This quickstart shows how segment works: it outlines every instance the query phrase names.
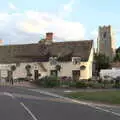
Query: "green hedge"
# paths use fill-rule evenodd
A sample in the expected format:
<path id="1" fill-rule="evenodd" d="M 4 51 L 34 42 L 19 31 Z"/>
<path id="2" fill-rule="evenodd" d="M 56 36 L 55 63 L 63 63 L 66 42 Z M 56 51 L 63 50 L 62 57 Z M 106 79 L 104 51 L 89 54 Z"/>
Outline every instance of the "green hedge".
<path id="1" fill-rule="evenodd" d="M 88 86 L 89 85 L 85 82 L 81 81 L 77 81 L 76 84 L 76 88 L 87 88 Z"/>
<path id="2" fill-rule="evenodd" d="M 44 77 L 38 80 L 35 80 L 34 83 L 39 86 L 48 87 L 56 87 L 60 85 L 60 83 L 57 77 L 53 76 L 48 76 L 50 77 Z"/>

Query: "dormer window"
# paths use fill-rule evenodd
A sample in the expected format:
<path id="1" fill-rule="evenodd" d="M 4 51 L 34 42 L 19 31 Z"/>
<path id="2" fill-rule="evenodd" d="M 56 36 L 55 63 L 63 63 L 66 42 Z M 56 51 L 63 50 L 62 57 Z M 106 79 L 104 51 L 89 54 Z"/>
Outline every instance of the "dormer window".
<path id="1" fill-rule="evenodd" d="M 81 60 L 81 57 L 72 57 L 72 62 L 74 65 L 79 64 L 80 64 Z"/>
<path id="2" fill-rule="evenodd" d="M 50 65 L 56 65 L 57 63 L 57 57 L 50 57 L 49 59 Z"/>

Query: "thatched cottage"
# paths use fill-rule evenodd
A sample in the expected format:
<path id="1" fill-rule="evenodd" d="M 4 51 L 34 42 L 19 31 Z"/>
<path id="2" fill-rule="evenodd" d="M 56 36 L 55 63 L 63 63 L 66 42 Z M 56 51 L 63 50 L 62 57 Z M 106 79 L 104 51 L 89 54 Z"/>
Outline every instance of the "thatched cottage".
<path id="1" fill-rule="evenodd" d="M 0 77 L 7 78 L 5 77 L 10 78 L 11 72 L 12 70 L 13 72 L 13 77 L 14 79 L 19 78 L 24 78 L 29 76 L 29 77 L 33 79 L 38 79 L 40 75 L 41 76 L 46 76 L 53 75 L 53 74 L 57 76 L 66 76 L 71 77 L 75 80 L 88 79 L 92 77 L 92 73 L 93 53 L 93 41 L 91 40 L 78 41 L 60 42 L 54 42 L 53 39 L 53 33 L 46 33 L 46 38 L 42 40 L 38 43 L 34 44 L 11 45 L 8 45 L 0 46 Z"/>

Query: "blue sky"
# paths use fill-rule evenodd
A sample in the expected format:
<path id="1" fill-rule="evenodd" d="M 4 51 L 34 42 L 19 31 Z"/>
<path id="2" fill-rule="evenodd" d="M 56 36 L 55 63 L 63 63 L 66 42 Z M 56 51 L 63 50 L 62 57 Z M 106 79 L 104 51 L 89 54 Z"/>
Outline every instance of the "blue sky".
<path id="1" fill-rule="evenodd" d="M 68 40 L 89 39 L 95 39 L 96 37 L 96 33 L 99 25 L 112 25 L 113 29 L 115 32 L 117 44 L 116 43 L 117 47 L 120 46 L 120 14 L 119 6 L 120 2 L 119 0 L 87 0 L 33 0 L 5 0 L 1 2 L 0 13 L 0 19 L 2 28 L 0 30 L 1 34 L 0 32 L 1 39 L 5 40 L 4 41 L 4 44 L 13 43 L 17 44 L 20 43 L 25 43 L 36 42 L 40 39 L 40 35 L 38 34 L 44 34 L 45 32 L 52 31 L 56 34 L 56 38 L 59 38 L 59 40 Z"/>

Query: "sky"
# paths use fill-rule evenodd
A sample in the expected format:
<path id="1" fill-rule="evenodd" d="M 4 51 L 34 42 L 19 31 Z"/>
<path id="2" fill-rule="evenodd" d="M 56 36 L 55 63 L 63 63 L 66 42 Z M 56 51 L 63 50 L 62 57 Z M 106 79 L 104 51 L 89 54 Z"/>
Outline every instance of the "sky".
<path id="1" fill-rule="evenodd" d="M 0 14 L 0 39 L 3 40 L 3 44 L 18 44 L 37 43 L 40 39 L 44 37 L 46 32 L 53 32 L 55 41 L 67 41 L 86 40 L 93 39 L 96 43 L 97 34 L 99 25 L 100 26 L 107 25 L 111 25 L 115 33 L 116 48 L 120 46 L 120 11 L 119 7 L 120 1 L 118 0 L 3 0 L 5 1 L 1 1 Z"/>

